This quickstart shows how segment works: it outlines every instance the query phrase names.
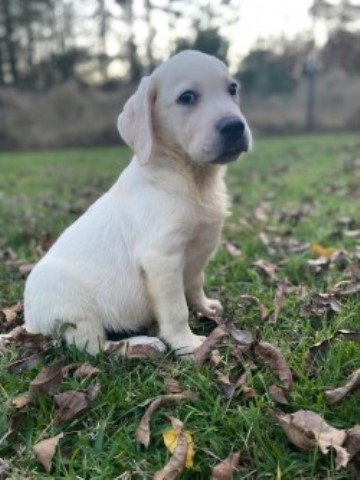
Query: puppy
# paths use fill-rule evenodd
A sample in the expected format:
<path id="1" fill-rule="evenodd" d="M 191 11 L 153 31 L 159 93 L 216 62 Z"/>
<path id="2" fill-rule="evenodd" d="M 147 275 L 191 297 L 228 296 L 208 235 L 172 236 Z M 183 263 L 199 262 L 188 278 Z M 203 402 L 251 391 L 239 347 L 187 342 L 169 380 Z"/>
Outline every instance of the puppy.
<path id="1" fill-rule="evenodd" d="M 135 151 L 135 156 L 114 185 L 65 231 L 32 271 L 27 281 L 25 291 L 25 326 L 29 332 L 64 336 L 67 343 L 94 354 L 107 347 L 106 330 L 132 332 L 149 325 L 156 320 L 160 337 L 132 337 L 131 343 L 152 343 L 160 350 L 165 348 L 164 343 L 181 354 L 191 354 L 205 339 L 192 333 L 188 323 L 188 303 L 203 314 L 210 316 L 222 312 L 220 301 L 206 297 L 203 287 L 203 269 L 217 247 L 228 206 L 224 177 L 226 164 L 237 159 L 240 154 L 249 150 L 251 142 L 251 132 L 239 108 L 238 86 L 221 61 L 197 51 L 184 51 L 172 57 L 143 79 L 134 95 L 128 100 L 118 119 L 118 128 L 123 140 Z"/>

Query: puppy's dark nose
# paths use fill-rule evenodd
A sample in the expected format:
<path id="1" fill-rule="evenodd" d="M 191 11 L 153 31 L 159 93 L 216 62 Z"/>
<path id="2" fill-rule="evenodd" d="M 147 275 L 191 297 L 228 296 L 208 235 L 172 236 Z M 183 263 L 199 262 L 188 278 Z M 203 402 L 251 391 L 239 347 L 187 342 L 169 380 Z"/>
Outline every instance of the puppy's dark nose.
<path id="1" fill-rule="evenodd" d="M 216 124 L 216 128 L 224 139 L 228 142 L 239 140 L 244 134 L 245 128 L 245 124 L 240 118 L 233 116 L 229 117 L 224 117 Z"/>

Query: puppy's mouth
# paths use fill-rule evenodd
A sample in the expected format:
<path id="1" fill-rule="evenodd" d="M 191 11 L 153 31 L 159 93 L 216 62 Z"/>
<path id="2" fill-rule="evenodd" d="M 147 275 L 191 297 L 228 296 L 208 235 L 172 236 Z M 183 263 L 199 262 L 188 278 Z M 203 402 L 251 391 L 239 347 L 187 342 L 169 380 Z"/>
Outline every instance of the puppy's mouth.
<path id="1" fill-rule="evenodd" d="M 230 163 L 237 160 L 241 154 L 247 152 L 249 148 L 248 142 L 245 140 L 243 140 L 237 144 L 227 148 L 218 155 L 215 159 L 210 162 L 213 164 L 225 164 Z"/>

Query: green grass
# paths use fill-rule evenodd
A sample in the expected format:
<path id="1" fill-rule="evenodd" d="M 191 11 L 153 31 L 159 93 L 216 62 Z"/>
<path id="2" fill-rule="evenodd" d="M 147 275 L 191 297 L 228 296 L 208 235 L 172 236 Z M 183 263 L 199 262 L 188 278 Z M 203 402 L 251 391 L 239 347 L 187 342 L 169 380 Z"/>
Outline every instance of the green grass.
<path id="1" fill-rule="evenodd" d="M 245 452 L 250 460 L 233 478 L 246 479 L 354 479 L 348 471 L 335 472 L 333 455 L 324 456 L 316 450 L 303 452 L 290 445 L 284 433 L 269 412 L 273 404 L 267 388 L 277 380 L 265 366 L 249 373 L 247 382 L 255 391 L 255 398 L 245 403 L 240 389 L 230 401 L 224 401 L 212 367 L 206 364 L 200 371 L 192 362 L 181 362 L 168 355 L 157 361 L 108 359 L 103 355 L 89 361 L 100 368 L 101 392 L 91 410 L 73 422 L 55 424 L 52 402 L 46 398 L 32 407 L 20 427 L 10 438 L 1 441 L 14 414 L 11 399 L 24 393 L 42 366 L 15 375 L 8 372 L 8 366 L 16 357 L 16 350 L 0 358 L 0 456 L 11 462 L 10 478 L 103 479 L 147 479 L 167 461 L 168 455 L 162 440 L 162 432 L 168 427 L 165 412 L 181 419 L 194 438 L 196 454 L 194 468 L 182 474 L 184 479 L 208 479 L 213 465 L 227 456 L 232 449 Z M 359 297 L 343 300 L 343 311 L 335 316 L 300 318 L 300 308 L 304 302 L 291 293 L 287 298 L 276 325 L 260 320 L 256 308 L 239 307 L 239 296 L 244 293 L 255 295 L 272 311 L 276 286 L 251 266 L 259 257 L 275 262 L 288 258 L 278 273 L 295 285 L 306 284 L 311 292 L 326 292 L 332 285 L 345 278 L 346 272 L 336 267 L 317 277 L 310 273 L 306 261 L 314 256 L 309 252 L 287 255 L 268 252 L 260 240 L 259 233 L 265 230 L 269 236 L 287 235 L 301 242 L 314 242 L 343 249 L 353 254 L 359 246 L 359 239 L 334 235 L 340 217 L 352 217 L 360 223 L 360 170 L 350 163 L 359 156 L 360 140 L 354 135 L 334 135 L 262 139 L 255 142 L 254 152 L 229 167 L 228 183 L 233 202 L 232 215 L 227 221 L 222 238 L 237 244 L 242 252 L 241 258 L 232 258 L 223 246 L 207 269 L 207 291 L 223 301 L 227 314 L 239 328 L 259 328 L 262 338 L 281 348 L 296 376 L 288 412 L 308 408 L 322 414 L 331 425 L 347 429 L 360 422 L 360 391 L 351 394 L 337 407 L 326 406 L 323 391 L 343 383 L 349 373 L 360 366 L 360 346 L 351 342 L 335 342 L 319 362 L 316 377 L 308 378 L 304 368 L 304 357 L 309 346 L 340 329 L 359 330 L 360 306 Z M 54 238 L 96 198 L 112 184 L 129 159 L 129 151 L 122 148 L 0 155 L 0 249 L 13 248 L 21 258 L 33 261 L 39 259 L 35 248 L 48 233 Z M 135 443 L 135 432 L 148 400 L 165 391 L 163 376 L 169 371 L 182 385 L 198 392 L 198 398 L 192 402 L 158 412 L 153 416 L 151 442 L 147 451 Z M 0 265 L 0 308 L 22 300 L 24 280 L 14 267 Z M 54 460 L 54 470 L 50 476 L 34 460 L 32 448 L 39 439 L 61 433 L 65 434 Z M 55 363 L 61 356 L 67 363 L 89 359 L 85 354 L 58 346 L 46 356 L 46 364 Z M 254 218 L 254 210 L 264 200 L 271 201 L 272 213 L 265 225 Z M 280 213 L 309 207 L 309 212 L 295 226 L 288 217 L 280 221 Z M 84 388 L 94 380 L 66 380 L 62 389 Z M 194 331 L 208 334 L 214 326 L 209 323 L 196 324 L 192 318 Z M 225 346 L 222 370 L 226 371 L 231 361 Z"/>

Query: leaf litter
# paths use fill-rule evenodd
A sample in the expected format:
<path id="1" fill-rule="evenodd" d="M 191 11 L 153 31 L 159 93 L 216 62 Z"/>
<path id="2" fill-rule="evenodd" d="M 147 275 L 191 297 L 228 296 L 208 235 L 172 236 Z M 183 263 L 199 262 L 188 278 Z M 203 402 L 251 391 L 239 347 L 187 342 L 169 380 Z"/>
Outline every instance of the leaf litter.
<path id="1" fill-rule="evenodd" d="M 153 478 L 155 480 L 174 480 L 178 479 L 185 468 L 189 449 L 190 445 L 192 441 L 189 443 L 187 435 L 183 428 L 183 424 L 177 419 L 173 417 L 170 417 L 171 425 L 172 423 L 173 428 L 177 430 L 176 444 L 174 444 L 172 449 L 173 453 L 169 461 L 161 470 L 156 472 Z"/>
<path id="2" fill-rule="evenodd" d="M 313 448 L 317 445 L 323 454 L 327 454 L 333 448 L 336 453 L 335 461 L 336 465 L 336 470 L 347 466 L 355 450 L 359 450 L 359 444 L 357 436 L 359 425 L 350 430 L 338 429 L 331 426 L 318 414 L 312 411 L 302 410 L 296 412 L 292 414 L 287 414 L 279 410 L 274 410 L 273 412 L 286 434 L 291 443 L 303 450 L 309 450 Z M 350 444 L 352 450 L 348 450 Z"/>
<path id="3" fill-rule="evenodd" d="M 183 401 L 190 400 L 194 398 L 194 394 L 191 390 L 187 390 L 181 393 L 162 395 L 158 397 L 152 402 L 146 410 L 140 422 L 136 432 L 136 442 L 148 448 L 150 441 L 150 421 L 153 414 L 160 408 L 172 406 Z"/>
<path id="4" fill-rule="evenodd" d="M 348 376 L 348 381 L 342 386 L 332 390 L 325 391 L 325 396 L 326 400 L 330 405 L 334 405 L 339 403 L 347 394 L 356 389 L 360 387 L 360 369 L 358 369 Z"/>
<path id="5" fill-rule="evenodd" d="M 35 444 L 33 448 L 34 453 L 37 460 L 43 466 L 47 473 L 51 473 L 52 467 L 52 461 L 55 454 L 55 450 L 61 438 L 62 439 L 65 434 L 61 433 L 53 437 L 45 439 Z"/>

